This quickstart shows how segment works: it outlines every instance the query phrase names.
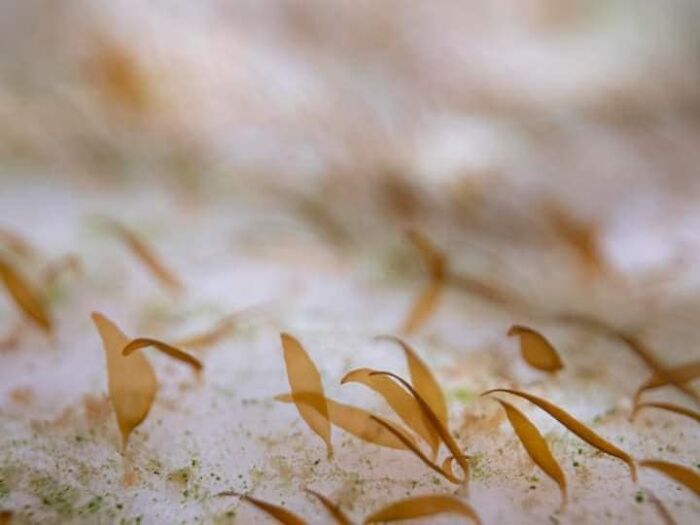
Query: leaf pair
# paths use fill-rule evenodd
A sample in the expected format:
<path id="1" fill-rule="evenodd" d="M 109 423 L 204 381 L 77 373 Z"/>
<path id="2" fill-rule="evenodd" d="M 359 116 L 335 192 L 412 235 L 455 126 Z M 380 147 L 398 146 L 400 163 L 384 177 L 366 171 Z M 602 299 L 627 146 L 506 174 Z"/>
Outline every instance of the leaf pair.
<path id="1" fill-rule="evenodd" d="M 49 335 L 52 331 L 53 323 L 44 298 L 30 283 L 21 273 L 8 262 L 0 258 L 0 278 L 15 304 L 27 318 L 33 322 Z"/>
<path id="2" fill-rule="evenodd" d="M 126 448 L 131 432 L 145 420 L 152 406 L 157 389 L 157 381 L 154 370 L 144 355 L 134 351 L 147 346 L 153 346 L 170 356 L 188 364 L 198 371 L 202 368 L 201 363 L 181 350 L 156 340 L 143 338 L 131 340 L 110 320 L 102 314 L 93 312 L 92 319 L 101 337 L 107 360 L 108 389 L 110 400 L 114 408 L 122 439 L 122 449 Z"/>
<path id="3" fill-rule="evenodd" d="M 546 400 L 527 393 L 509 389 L 494 389 L 481 394 L 483 396 L 498 392 L 507 393 L 526 399 L 546 412 L 572 432 L 592 446 L 604 453 L 622 460 L 629 466 L 633 481 L 636 481 L 636 468 L 634 460 L 631 456 L 602 437 L 562 409 Z M 542 470 L 559 484 L 564 500 L 566 495 L 566 485 L 563 473 L 554 459 L 544 439 L 534 425 L 521 413 L 511 406 L 499 400 L 506 412 L 513 428 L 529 454 Z"/>
<path id="4" fill-rule="evenodd" d="M 551 344 L 543 335 L 531 328 L 521 325 L 512 325 L 506 334 L 509 336 L 518 336 L 523 359 L 532 367 L 540 370 L 552 373 L 563 368 L 563 364 L 559 356 L 554 348 Z"/>
<path id="5" fill-rule="evenodd" d="M 479 516 L 469 504 L 453 496 L 443 495 L 428 495 L 406 498 L 390 504 L 372 514 L 365 519 L 364 523 L 388 522 L 432 516 L 448 513 L 461 515 L 473 521 L 478 525 L 481 523 Z M 306 521 L 281 506 L 271 504 L 247 495 L 242 495 L 232 491 L 226 491 L 217 496 L 236 496 L 250 503 L 283 525 L 305 525 Z M 340 508 L 324 496 L 307 488 L 306 492 L 317 498 L 333 518 L 338 525 L 352 525 L 350 519 L 342 512 Z"/>
<path id="6" fill-rule="evenodd" d="M 647 391 L 660 388 L 671 384 L 676 385 L 678 384 L 685 385 L 700 378 L 700 361 L 692 361 L 678 366 L 655 372 L 640 386 L 635 394 L 634 403 L 636 405 L 640 402 L 641 396 Z"/>

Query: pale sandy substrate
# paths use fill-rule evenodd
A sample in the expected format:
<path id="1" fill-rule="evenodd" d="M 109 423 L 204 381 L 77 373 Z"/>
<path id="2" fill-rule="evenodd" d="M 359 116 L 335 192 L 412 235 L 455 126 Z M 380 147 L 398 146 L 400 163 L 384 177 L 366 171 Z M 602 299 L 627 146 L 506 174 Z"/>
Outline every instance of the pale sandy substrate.
<path id="1" fill-rule="evenodd" d="M 420 284 L 392 276 L 372 249 L 346 253 L 325 244 L 299 218 L 271 206 L 265 208 L 234 195 L 189 208 L 146 183 L 141 190 L 76 186 L 48 179 L 4 182 L 0 196 L 3 226 L 26 234 L 49 258 L 77 252 L 86 268 L 82 279 L 67 275 L 51 295 L 58 328 L 54 342 L 28 331 L 18 347 L 0 354 L 0 509 L 14 510 L 22 523 L 266 523 L 258 511 L 234 499 L 213 497 L 222 490 L 248 491 L 260 498 L 286 506 L 318 524 L 329 521 L 321 509 L 301 492 L 309 486 L 337 501 L 357 522 L 387 502 L 411 494 L 456 492 L 457 488 L 436 477 L 411 454 L 380 449 L 334 429 L 335 458 L 328 462 L 321 441 L 300 421 L 293 407 L 272 402 L 272 397 L 287 390 L 279 337 L 280 330 L 297 335 L 320 367 L 328 396 L 388 414 L 383 402 L 358 385 L 339 386 L 338 380 L 353 367 L 367 366 L 407 373 L 399 349 L 373 340 L 374 335 L 395 331 Z M 539 325 L 559 348 L 568 368 L 553 380 L 524 367 L 505 329 L 516 319 L 476 300 L 450 293 L 436 316 L 411 342 L 435 370 L 449 398 L 452 429 L 474 460 L 469 500 L 487 524 L 520 523 L 663 523 L 647 496 L 638 497 L 642 486 L 653 491 L 679 523 L 694 523 L 700 515 L 700 505 L 694 495 L 654 473 L 642 470 L 638 486 L 632 483 L 624 463 L 599 454 L 537 410 L 515 399 L 546 435 L 570 482 L 569 508 L 560 513 L 558 487 L 533 466 L 494 402 L 477 398 L 485 388 L 516 386 L 556 402 L 636 457 L 660 458 L 700 468 L 700 443 L 695 422 L 651 411 L 632 424 L 627 422 L 631 394 L 648 372 L 623 348 L 602 338 L 557 326 Z M 204 354 L 205 374 L 200 385 L 186 368 L 148 351 L 162 384 L 154 407 L 146 422 L 133 433 L 128 455 L 132 473 L 125 482 L 125 461 L 118 451 L 118 430 L 107 402 L 104 355 L 89 315 L 94 309 L 109 315 L 129 334 L 171 338 L 206 328 L 226 314 L 243 310 L 236 333 Z M 185 282 L 187 293 L 175 298 L 162 291 L 120 244 L 102 234 L 90 219 L 93 214 L 107 214 L 125 221 L 146 236 Z M 4 295 L 0 302 L 3 330 L 9 329 L 16 314 Z M 396 232 L 375 233 L 376 237 L 396 238 Z M 683 331 L 666 337 L 687 338 Z"/>

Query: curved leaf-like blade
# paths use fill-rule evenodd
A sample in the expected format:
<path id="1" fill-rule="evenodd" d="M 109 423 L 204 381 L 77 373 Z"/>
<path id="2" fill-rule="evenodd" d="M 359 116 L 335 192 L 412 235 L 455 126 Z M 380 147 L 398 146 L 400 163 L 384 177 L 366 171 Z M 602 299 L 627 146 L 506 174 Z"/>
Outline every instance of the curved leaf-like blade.
<path id="1" fill-rule="evenodd" d="M 672 384 L 686 384 L 700 378 L 700 361 L 692 361 L 666 370 L 662 373 L 656 372 L 649 377 L 638 389 L 635 395 L 635 404 L 637 404 L 643 392 L 649 390 L 663 387 Z"/>
<path id="2" fill-rule="evenodd" d="M 0 277 L 13 300 L 22 313 L 47 333 L 51 333 L 52 329 L 52 321 L 43 299 L 39 293 L 34 289 L 27 279 L 8 263 L 0 258 Z"/>
<path id="3" fill-rule="evenodd" d="M 365 521 L 365 524 L 380 522 L 387 522 L 432 516 L 448 513 L 461 515 L 471 520 L 478 525 L 481 523 L 479 516 L 473 508 L 467 503 L 453 496 L 443 495 L 428 495 L 406 498 L 392 503 L 369 516 Z"/>
<path id="4" fill-rule="evenodd" d="M 409 334 L 415 332 L 430 316 L 437 308 L 444 289 L 447 272 L 446 258 L 426 237 L 416 231 L 408 231 L 409 239 L 419 252 L 429 273 L 429 283 L 422 291 L 413 304 L 403 324 L 402 333 Z"/>
<path id="5" fill-rule="evenodd" d="M 427 420 L 438 434 L 464 472 L 464 479 L 461 481 L 466 485 L 469 479 L 469 465 L 465 455 L 462 452 L 446 426 L 442 424 L 439 418 L 423 398 L 408 382 L 399 376 L 391 372 L 377 371 L 372 375 L 385 375 L 391 377 L 403 385 L 414 397 L 418 402 Z"/>
<path id="6" fill-rule="evenodd" d="M 353 525 L 349 518 L 345 515 L 339 507 L 327 498 L 321 494 L 317 492 L 310 489 L 306 489 L 306 492 L 312 495 L 319 500 L 333 518 L 338 525 Z"/>
<path id="7" fill-rule="evenodd" d="M 163 285 L 167 288 L 173 291 L 181 291 L 183 287 L 181 283 L 174 273 L 165 266 L 160 257 L 156 255 L 155 251 L 142 239 L 132 231 L 116 221 L 108 220 L 106 222 L 108 226 L 116 235 L 146 267 L 155 278 Z"/>
<path id="8" fill-rule="evenodd" d="M 404 352 L 409 370 L 412 386 L 431 408 L 445 428 L 449 427 L 448 414 L 448 405 L 441 388 L 427 364 L 420 358 L 412 347 L 400 338 L 393 336 L 380 336 L 376 339 L 395 342 L 400 345 Z"/>
<path id="9" fill-rule="evenodd" d="M 392 423 L 384 419 L 377 416 L 371 416 L 376 422 L 385 428 L 398 439 L 403 442 L 407 449 L 414 453 L 425 465 L 443 476 L 449 481 L 456 484 L 464 483 L 466 480 L 461 480 L 454 476 L 451 468 L 446 469 L 438 465 L 432 461 L 413 443 L 408 438 L 401 430 Z"/>
<path id="10" fill-rule="evenodd" d="M 633 418 L 641 409 L 648 408 L 654 408 L 664 410 L 688 417 L 700 423 L 700 412 L 694 411 L 685 407 L 669 403 L 661 402 L 647 402 L 636 405 L 633 414 Z"/>
<path id="11" fill-rule="evenodd" d="M 100 313 L 94 312 L 91 317 L 102 339 L 107 361 L 108 388 L 110 400 L 114 408 L 122 438 L 122 445 L 125 449 L 130 434 L 147 416 L 154 400 L 157 388 L 157 382 L 155 374 L 150 364 L 140 352 L 126 357 L 122 355 L 122 350 L 129 340 L 114 323 Z"/>
<path id="12" fill-rule="evenodd" d="M 375 370 L 364 368 L 349 371 L 341 380 L 341 384 L 354 382 L 366 385 L 384 398 L 387 403 L 402 421 L 412 430 L 426 441 L 431 448 L 432 454 L 436 455 L 439 445 L 439 436 L 426 422 L 419 405 L 415 399 L 402 388 L 389 378 L 382 376 L 372 375 Z"/>
<path id="13" fill-rule="evenodd" d="M 528 393 L 523 392 L 510 389 L 494 389 L 483 393 L 482 396 L 497 392 L 509 393 L 527 400 L 536 405 L 553 417 L 572 432 L 585 441 L 602 452 L 620 459 L 627 463 L 630 470 L 633 481 L 636 481 L 636 468 L 634 460 L 631 456 L 600 436 L 588 427 L 576 419 L 567 412 L 548 401 Z"/>
<path id="14" fill-rule="evenodd" d="M 283 525 L 306 525 L 307 522 L 290 511 L 280 506 L 268 503 L 259 499 L 247 495 L 243 495 L 232 491 L 228 491 L 217 494 L 219 496 L 237 496 L 253 505 Z"/>
<path id="15" fill-rule="evenodd" d="M 563 364 L 557 352 L 548 340 L 540 333 L 528 327 L 521 325 L 512 325 L 508 331 L 508 336 L 518 336 L 520 344 L 521 354 L 524 360 L 532 367 L 547 372 L 554 372 L 563 368 Z"/>
<path id="16" fill-rule="evenodd" d="M 288 380 L 295 405 L 300 415 L 309 426 L 326 444 L 328 456 L 332 456 L 331 429 L 327 405 L 321 378 L 317 368 L 298 340 L 289 334 L 283 333 L 281 338 Z M 303 402 L 298 394 L 312 394 L 313 396 Z"/>
<path id="17" fill-rule="evenodd" d="M 553 456 L 547 443 L 535 425 L 521 412 L 511 404 L 501 400 L 497 399 L 505 411 L 510 423 L 531 459 L 551 478 L 557 483 L 560 489 L 562 497 L 562 502 L 565 503 L 567 496 L 567 486 L 565 476 L 559 464 Z"/>
<path id="18" fill-rule="evenodd" d="M 328 411 L 328 422 L 365 441 L 384 447 L 405 450 L 407 446 L 374 420 L 371 413 L 361 408 L 337 402 L 326 397 L 324 401 Z M 286 403 L 297 402 L 305 404 L 314 409 L 321 404 L 318 399 L 318 395 L 310 393 L 299 393 L 295 396 L 288 394 L 278 395 L 273 399 Z M 401 430 L 402 435 L 411 443 L 415 443 L 412 437 Z"/>
<path id="19" fill-rule="evenodd" d="M 190 366 L 197 372 L 201 372 L 203 365 L 197 358 L 183 351 L 178 348 L 158 340 L 150 338 L 137 338 L 128 342 L 122 349 L 122 355 L 127 356 L 140 349 L 148 347 L 153 347 L 169 356 Z"/>
<path id="20" fill-rule="evenodd" d="M 674 463 L 657 460 L 644 460 L 639 462 L 640 466 L 654 469 L 658 471 L 694 492 L 700 498 L 700 476 L 693 469 L 680 465 Z"/>

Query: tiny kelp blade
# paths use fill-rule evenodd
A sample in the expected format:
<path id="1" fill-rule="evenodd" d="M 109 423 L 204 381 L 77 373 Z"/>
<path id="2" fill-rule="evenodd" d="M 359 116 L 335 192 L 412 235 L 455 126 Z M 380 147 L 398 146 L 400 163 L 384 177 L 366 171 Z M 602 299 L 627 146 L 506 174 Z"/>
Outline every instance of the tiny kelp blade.
<path id="1" fill-rule="evenodd" d="M 604 258 L 600 246 L 598 228 L 593 224 L 585 223 L 574 217 L 554 203 L 550 203 L 545 210 L 556 232 L 569 246 L 581 261 L 587 271 L 592 274 L 601 273 L 605 266 Z"/>
<path id="2" fill-rule="evenodd" d="M 431 408 L 445 428 L 449 427 L 448 416 L 448 406 L 441 387 L 428 366 L 417 354 L 413 348 L 400 338 L 393 336 L 380 336 L 376 339 L 395 342 L 400 345 L 404 352 L 409 370 L 412 386 Z"/>
<path id="3" fill-rule="evenodd" d="M 0 277 L 13 300 L 22 313 L 47 333 L 51 334 L 52 328 L 52 321 L 41 294 L 36 291 L 24 276 L 23 276 L 6 261 L 0 259 Z"/>
<path id="4" fill-rule="evenodd" d="M 639 411 L 645 408 L 654 408 L 664 410 L 694 419 L 696 422 L 700 423 L 700 412 L 694 411 L 685 407 L 669 403 L 661 402 L 647 402 L 643 403 L 636 404 L 632 417 L 634 418 L 637 415 Z"/>
<path id="5" fill-rule="evenodd" d="M 201 372 L 203 365 L 198 359 L 176 347 L 155 339 L 149 338 L 137 338 L 128 342 L 123 348 L 122 355 L 127 356 L 140 349 L 148 347 L 153 347 L 169 356 L 186 364 L 193 368 L 197 372 Z"/>
<path id="6" fill-rule="evenodd" d="M 425 455 L 399 428 L 389 421 L 377 416 L 371 416 L 376 422 L 385 428 L 404 444 L 408 450 L 412 452 L 427 466 L 444 477 L 449 481 L 456 484 L 461 484 L 465 482 L 465 480 L 460 480 L 453 474 L 451 469 L 448 470 L 438 465 Z"/>
<path id="7" fill-rule="evenodd" d="M 272 504 L 266 502 L 250 496 L 241 494 L 231 491 L 227 491 L 218 494 L 217 496 L 237 496 L 253 505 L 283 525 L 307 525 L 307 522 L 290 511 L 280 506 Z"/>
<path id="8" fill-rule="evenodd" d="M 467 503 L 453 496 L 443 495 L 427 495 L 407 498 L 392 503 L 367 517 L 364 523 L 388 522 L 432 516 L 448 513 L 461 515 L 471 520 L 478 525 L 482 522 L 475 510 Z"/>
<path id="9" fill-rule="evenodd" d="M 507 336 L 518 336 L 520 344 L 521 354 L 524 360 L 532 367 L 547 372 L 554 372 L 563 368 L 563 364 L 557 352 L 548 340 L 540 333 L 528 327 L 520 325 L 512 325 L 508 331 Z"/>
<path id="10" fill-rule="evenodd" d="M 430 281 L 414 302 L 402 326 L 402 333 L 409 334 L 415 332 L 430 316 L 437 308 L 444 289 L 447 272 L 446 258 L 426 237 L 416 231 L 408 231 L 408 238 L 419 252 L 428 272 Z"/>
<path id="11" fill-rule="evenodd" d="M 353 525 L 349 518 L 345 515 L 339 507 L 327 498 L 321 494 L 317 492 L 310 489 L 306 489 L 306 492 L 312 495 L 319 500 L 333 518 L 338 525 Z"/>
<path id="12" fill-rule="evenodd" d="M 640 398 L 642 393 L 648 390 L 654 389 L 666 386 L 670 384 L 686 384 L 700 378 L 700 361 L 693 361 L 674 367 L 668 369 L 662 374 L 656 372 L 639 387 L 635 395 L 635 404 L 637 404 Z"/>
<path id="13" fill-rule="evenodd" d="M 64 273 L 69 272 L 74 275 L 79 276 L 83 273 L 83 269 L 81 261 L 77 255 L 69 254 L 49 263 L 42 273 L 42 280 L 43 285 L 47 290 L 52 288 Z"/>
<path id="14" fill-rule="evenodd" d="M 408 448 L 403 441 L 395 437 L 393 433 L 387 431 L 385 427 L 375 421 L 371 413 L 361 408 L 337 402 L 331 399 L 325 398 L 325 402 L 328 412 L 328 419 L 330 423 L 367 442 L 389 448 L 404 450 Z M 297 401 L 312 407 L 320 405 L 317 394 L 300 393 L 295 396 L 288 394 L 278 395 L 274 399 L 281 402 L 290 403 Z M 401 429 L 402 434 L 410 443 L 415 443 L 414 439 Z"/>
<path id="15" fill-rule="evenodd" d="M 157 388 L 157 382 L 155 374 L 147 359 L 140 353 L 127 356 L 122 356 L 122 349 L 128 344 L 129 340 L 112 321 L 96 311 L 92 316 L 93 321 L 102 339 L 107 361 L 108 388 L 110 400 L 114 408 L 122 438 L 122 445 L 125 449 L 130 433 L 145 419 L 149 412 L 154 400 Z"/>
<path id="16" fill-rule="evenodd" d="M 457 462 L 463 470 L 464 476 L 462 483 L 467 484 L 469 479 L 469 465 L 465 455 L 462 452 L 449 431 L 448 427 L 442 424 L 439 418 L 419 393 L 405 380 L 392 372 L 378 371 L 372 375 L 385 375 L 390 377 L 404 386 L 418 402 L 423 412 L 426 419 L 438 434 Z"/>
<path id="17" fill-rule="evenodd" d="M 393 381 L 385 376 L 372 375 L 375 370 L 364 368 L 349 371 L 341 380 L 341 385 L 353 382 L 364 384 L 382 396 L 390 407 L 405 424 L 428 443 L 434 456 L 436 455 L 439 447 L 439 436 L 426 421 L 418 403 L 411 395 Z"/>
<path id="18" fill-rule="evenodd" d="M 674 463 L 657 460 L 644 460 L 639 462 L 640 466 L 654 469 L 694 492 L 696 496 L 700 497 L 700 475 L 693 469 Z"/>
<path id="19" fill-rule="evenodd" d="M 197 349 L 203 349 L 214 345 L 229 335 L 233 331 L 235 324 L 233 318 L 226 318 L 219 322 L 210 329 L 202 332 L 182 339 L 176 342 L 176 346 Z"/>
<path id="20" fill-rule="evenodd" d="M 326 444 L 328 456 L 332 456 L 331 429 L 327 405 L 321 378 L 317 368 L 298 340 L 289 334 L 283 333 L 281 339 L 288 380 L 295 405 L 300 415 L 309 426 Z M 312 394 L 311 398 L 304 402 L 299 398 L 299 394 Z"/>
<path id="21" fill-rule="evenodd" d="M 525 399 L 536 405 L 554 418 L 577 436 L 602 452 L 620 459 L 627 463 L 631 472 L 632 480 L 637 481 L 635 462 L 631 456 L 600 436 L 588 427 L 576 419 L 567 412 L 546 400 L 527 393 L 510 389 L 494 389 L 483 393 L 482 396 L 498 392 L 508 393 Z"/>
<path id="22" fill-rule="evenodd" d="M 178 292 L 182 290 L 182 285 L 178 278 L 167 268 L 152 248 L 147 245 L 146 242 L 129 229 L 115 221 L 109 220 L 107 223 L 109 227 L 126 245 L 132 252 L 148 269 L 157 280 L 167 288 L 173 291 Z"/>
<path id="23" fill-rule="evenodd" d="M 547 443 L 535 425 L 521 412 L 511 404 L 501 400 L 497 399 L 505 411 L 508 419 L 515 432 L 528 454 L 538 467 L 557 483 L 560 489 L 562 497 L 562 504 L 566 504 L 567 494 L 567 486 L 565 476 L 558 462 L 553 456 Z"/>

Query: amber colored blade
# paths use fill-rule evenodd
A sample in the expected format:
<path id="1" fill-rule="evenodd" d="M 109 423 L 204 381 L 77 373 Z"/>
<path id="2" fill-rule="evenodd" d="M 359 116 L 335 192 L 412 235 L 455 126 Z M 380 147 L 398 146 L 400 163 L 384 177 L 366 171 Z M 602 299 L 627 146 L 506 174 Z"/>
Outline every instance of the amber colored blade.
<path id="1" fill-rule="evenodd" d="M 126 245 L 132 252 L 148 269 L 157 280 L 166 287 L 173 291 L 181 291 L 183 287 L 179 280 L 164 264 L 152 248 L 145 243 L 142 239 L 129 229 L 117 222 L 111 220 L 107 223 L 112 230 Z"/>
<path id="2" fill-rule="evenodd" d="M 221 321 L 208 330 L 202 332 L 182 339 L 176 342 L 176 346 L 198 349 L 202 349 L 214 345 L 229 335 L 235 327 L 234 318 L 226 318 Z"/>
<path id="3" fill-rule="evenodd" d="M 521 412 L 511 404 L 501 400 L 497 399 L 505 411 L 510 423 L 531 459 L 551 478 L 559 485 L 562 497 L 562 502 L 565 503 L 567 496 L 567 486 L 565 476 L 558 462 L 553 456 L 547 443 L 535 425 Z"/>
<path id="4" fill-rule="evenodd" d="M 158 340 L 150 338 L 137 338 L 128 342 L 123 348 L 122 355 L 127 356 L 140 349 L 148 347 L 153 347 L 173 358 L 191 366 L 196 372 L 200 372 L 203 367 L 202 363 L 195 357 L 183 351 L 178 348 Z"/>
<path id="5" fill-rule="evenodd" d="M 482 394 L 482 396 L 497 392 L 509 393 L 525 399 L 536 405 L 543 410 L 548 413 L 577 436 L 602 452 L 620 459 L 627 463 L 630 469 L 633 481 L 636 481 L 636 469 L 634 460 L 631 456 L 600 436 L 588 427 L 560 408 L 546 400 L 527 393 L 509 389 L 493 389 Z"/>
<path id="6" fill-rule="evenodd" d="M 52 329 L 52 321 L 43 299 L 39 293 L 31 286 L 27 279 L 8 263 L 0 259 L 0 277 L 9 293 L 16 305 L 26 317 L 31 320 L 47 333 L 51 333 Z"/>
<path id="7" fill-rule="evenodd" d="M 411 307 L 402 326 L 401 332 L 407 334 L 415 332 L 431 315 L 437 308 L 444 289 L 447 272 L 446 260 L 443 254 L 437 250 L 427 238 L 418 232 L 409 230 L 408 235 L 409 239 L 418 250 L 428 271 L 430 280 L 428 284 L 419 295 Z"/>
<path id="8" fill-rule="evenodd" d="M 641 409 L 648 408 L 654 408 L 664 410 L 688 417 L 700 423 L 700 412 L 695 411 L 678 405 L 662 402 L 646 402 L 644 403 L 640 403 L 636 405 L 633 414 L 633 418 Z"/>
<path id="9" fill-rule="evenodd" d="M 448 416 L 448 406 L 441 387 L 428 366 L 418 355 L 412 347 L 400 338 L 393 336 L 380 336 L 376 339 L 390 341 L 396 343 L 401 346 L 404 352 L 409 370 L 412 385 L 416 392 L 421 396 L 436 415 L 445 428 L 449 427 Z"/>
<path id="10" fill-rule="evenodd" d="M 563 368 L 563 364 L 558 354 L 552 345 L 543 335 L 531 328 L 520 325 L 512 325 L 508 331 L 508 336 L 518 336 L 523 359 L 532 367 L 547 372 L 554 372 Z"/>
<path id="11" fill-rule="evenodd" d="M 414 453 L 424 464 L 447 479 L 449 481 L 456 484 L 460 484 L 465 483 L 465 480 L 460 480 L 453 474 L 451 469 L 447 470 L 438 465 L 429 458 L 413 443 L 407 437 L 401 430 L 392 423 L 378 416 L 372 416 L 370 417 L 403 442 L 407 449 Z"/>
<path id="12" fill-rule="evenodd" d="M 375 370 L 364 368 L 349 371 L 341 380 L 341 384 L 354 382 L 366 385 L 384 398 L 387 403 L 402 421 L 412 430 L 426 441 L 431 448 L 434 457 L 437 453 L 440 441 L 438 435 L 426 422 L 420 407 L 415 399 L 402 388 L 389 378 L 383 376 L 371 375 Z"/>
<path id="13" fill-rule="evenodd" d="M 439 418 L 434 412 L 429 405 L 415 389 L 405 380 L 392 372 L 380 371 L 372 373 L 375 375 L 385 375 L 391 377 L 403 385 L 414 397 L 418 402 L 427 420 L 438 434 L 464 472 L 463 484 L 467 484 L 469 479 L 469 465 L 464 455 L 450 433 L 447 427 L 442 424 Z"/>
<path id="14" fill-rule="evenodd" d="M 306 492 L 312 495 L 319 500 L 333 518 L 338 525 L 353 525 L 349 518 L 345 515 L 339 507 L 321 494 L 310 489 L 306 489 Z"/>
<path id="15" fill-rule="evenodd" d="M 645 391 L 662 387 L 672 384 L 686 384 L 700 378 L 700 361 L 692 361 L 678 366 L 667 369 L 662 373 L 656 372 L 639 387 L 635 395 L 635 405 L 638 404 L 642 394 Z"/>
<path id="16" fill-rule="evenodd" d="M 696 473 L 693 469 L 680 465 L 674 463 L 657 460 L 644 460 L 639 462 L 640 466 L 654 469 L 658 471 L 694 492 L 700 498 L 700 475 Z"/>
<path id="17" fill-rule="evenodd" d="M 155 374 L 151 366 L 147 360 L 140 352 L 126 357 L 122 355 L 122 349 L 128 344 L 129 340 L 114 323 L 100 313 L 94 312 L 91 317 L 102 339 L 107 361 L 108 388 L 110 400 L 114 408 L 122 438 L 122 444 L 125 449 L 130 433 L 145 419 L 149 412 L 154 400 L 157 388 L 157 382 Z"/>
<path id="18" fill-rule="evenodd" d="M 328 456 L 332 456 L 331 429 L 327 405 L 321 378 L 317 368 L 298 340 L 289 334 L 283 333 L 281 338 L 288 380 L 295 405 L 300 415 L 309 426 L 326 444 Z M 301 393 L 313 395 L 310 399 L 304 402 L 298 397 Z"/>
<path id="19" fill-rule="evenodd" d="M 9 525 L 12 523 L 14 515 L 12 511 L 0 511 L 0 525 Z"/>
<path id="20" fill-rule="evenodd" d="M 443 495 L 427 495 L 402 499 L 387 506 L 367 517 L 364 523 L 388 522 L 409 519 L 432 516 L 448 513 L 461 515 L 473 521 L 477 524 L 481 523 L 479 516 L 473 508 L 467 503 L 453 496 Z"/>
<path id="21" fill-rule="evenodd" d="M 337 402 L 331 399 L 325 398 L 325 404 L 328 410 L 328 422 L 367 442 L 385 447 L 403 450 L 407 449 L 403 441 L 396 438 L 391 432 L 387 432 L 383 426 L 376 423 L 371 413 L 361 408 Z M 300 393 L 295 396 L 288 394 L 278 395 L 274 399 L 281 402 L 290 403 L 296 401 L 307 404 L 310 408 L 320 405 L 317 395 L 309 393 Z M 414 439 L 405 432 L 401 431 L 405 438 L 411 443 L 415 443 Z"/>
<path id="22" fill-rule="evenodd" d="M 241 494 L 231 491 L 227 491 L 218 494 L 217 496 L 236 496 L 250 503 L 283 525 L 306 525 L 307 522 L 293 513 L 280 506 L 271 504 L 250 496 Z"/>

